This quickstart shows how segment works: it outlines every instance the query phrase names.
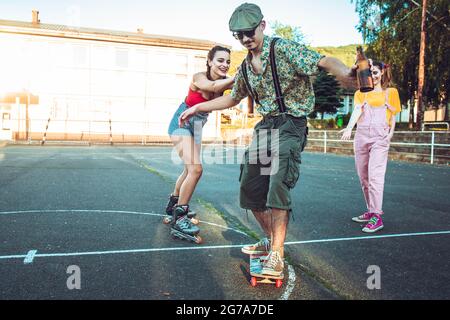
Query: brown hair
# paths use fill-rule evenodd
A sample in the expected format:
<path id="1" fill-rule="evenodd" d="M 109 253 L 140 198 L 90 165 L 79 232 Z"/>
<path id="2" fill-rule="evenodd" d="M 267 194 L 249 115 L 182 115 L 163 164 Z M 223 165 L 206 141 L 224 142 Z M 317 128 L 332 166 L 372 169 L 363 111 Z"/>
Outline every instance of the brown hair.
<path id="1" fill-rule="evenodd" d="M 211 67 L 210 67 L 208 62 L 213 60 L 215 56 L 216 52 L 220 51 L 224 51 L 229 53 L 230 55 L 231 53 L 230 49 L 220 46 L 216 45 L 218 46 L 215 46 L 208 52 L 206 64 L 207 68 L 206 77 L 207 75 L 208 80 L 213 80 L 210 74 L 211 70 Z"/>
<path id="2" fill-rule="evenodd" d="M 383 89 L 387 89 L 391 84 L 392 75 L 391 74 L 391 69 L 390 65 L 380 61 L 377 61 L 373 60 L 372 63 L 372 65 L 378 67 L 383 73 L 383 75 L 381 79 L 381 85 Z"/>

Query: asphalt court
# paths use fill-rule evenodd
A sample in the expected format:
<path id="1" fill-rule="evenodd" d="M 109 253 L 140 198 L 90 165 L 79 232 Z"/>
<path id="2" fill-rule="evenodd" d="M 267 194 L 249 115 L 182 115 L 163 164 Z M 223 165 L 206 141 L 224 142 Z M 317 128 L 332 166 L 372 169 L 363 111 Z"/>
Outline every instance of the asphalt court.
<path id="1" fill-rule="evenodd" d="M 199 213 L 201 234 L 206 241 L 201 245 L 170 239 L 168 227 L 161 222 L 167 197 L 182 166 L 171 160 L 172 149 L 163 147 L 60 147 L 8 146 L 0 150 L 0 177 L 3 182 L 0 192 L 0 267 L 1 299 L 312 299 L 449 298 L 449 253 L 450 235 L 448 167 L 393 162 L 388 165 L 385 211 L 392 214 L 383 232 L 371 236 L 361 233 L 357 224 L 348 222 L 347 212 L 354 212 L 362 206 L 352 158 L 304 153 L 300 185 L 293 191 L 296 210 L 295 220 L 291 221 L 287 243 L 288 260 L 285 283 L 281 289 L 263 285 L 253 288 L 248 283 L 248 260 L 240 251 L 241 245 L 255 241 L 252 236 L 259 231 L 253 218 L 238 208 L 237 198 L 239 163 L 205 163 L 204 175 L 196 192 L 193 207 Z M 367 267 L 374 265 L 381 269 L 381 289 L 367 289 Z M 78 266 L 81 272 L 81 289 L 69 290 L 67 284 L 69 266 Z"/>

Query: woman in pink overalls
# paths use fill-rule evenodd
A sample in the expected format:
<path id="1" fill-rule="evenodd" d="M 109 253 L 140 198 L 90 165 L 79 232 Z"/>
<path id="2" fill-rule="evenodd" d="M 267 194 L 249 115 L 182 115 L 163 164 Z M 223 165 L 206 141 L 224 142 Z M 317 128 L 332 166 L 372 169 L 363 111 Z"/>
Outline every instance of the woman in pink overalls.
<path id="1" fill-rule="evenodd" d="M 389 66 L 381 62 L 372 61 L 371 66 L 372 77 L 374 82 L 374 90 L 368 93 L 356 92 L 354 98 L 355 107 L 348 125 L 346 129 L 342 130 L 342 140 L 350 140 L 353 127 L 357 122 L 357 128 L 354 140 L 354 148 L 356 168 L 359 177 L 368 211 L 359 216 L 352 218 L 354 222 L 367 223 L 361 231 L 371 233 L 381 230 L 384 226 L 381 216 L 383 212 L 382 207 L 385 176 L 390 142 L 395 130 L 395 114 L 401 110 L 400 99 L 396 88 L 388 88 L 390 80 L 390 73 Z"/>

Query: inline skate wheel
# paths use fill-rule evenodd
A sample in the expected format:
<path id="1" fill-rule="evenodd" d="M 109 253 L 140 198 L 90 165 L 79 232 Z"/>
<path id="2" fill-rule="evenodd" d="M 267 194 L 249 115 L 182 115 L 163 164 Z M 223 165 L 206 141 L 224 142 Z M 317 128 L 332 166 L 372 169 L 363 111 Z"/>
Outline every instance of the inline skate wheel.
<path id="1" fill-rule="evenodd" d="M 195 243 L 200 244 L 204 241 L 203 240 L 200 236 L 195 236 Z"/>

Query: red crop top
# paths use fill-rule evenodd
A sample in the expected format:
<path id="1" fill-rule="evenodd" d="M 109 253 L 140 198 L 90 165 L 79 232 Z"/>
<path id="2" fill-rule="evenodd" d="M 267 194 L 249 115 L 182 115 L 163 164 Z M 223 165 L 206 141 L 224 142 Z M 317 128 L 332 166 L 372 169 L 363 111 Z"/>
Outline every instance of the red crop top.
<path id="1" fill-rule="evenodd" d="M 197 104 L 208 101 L 208 100 L 203 97 L 200 91 L 193 91 L 190 87 L 189 89 L 188 96 L 186 97 L 185 102 L 188 106 L 189 107 L 195 106 Z"/>

